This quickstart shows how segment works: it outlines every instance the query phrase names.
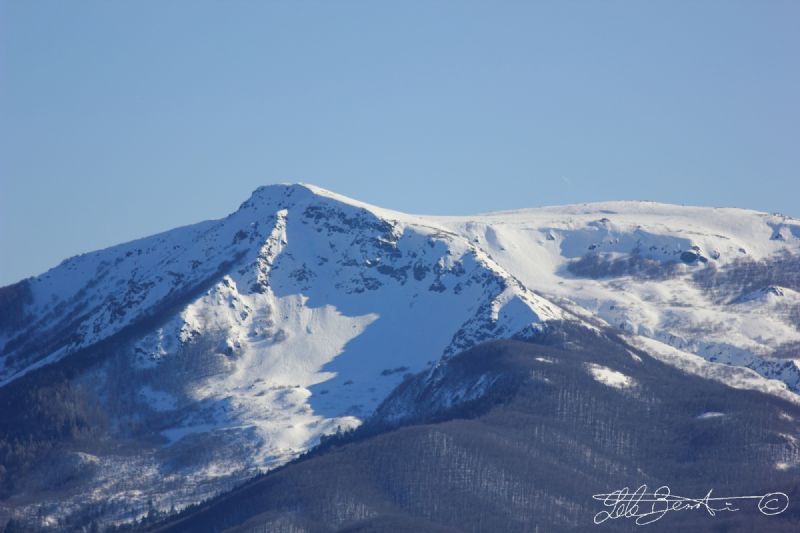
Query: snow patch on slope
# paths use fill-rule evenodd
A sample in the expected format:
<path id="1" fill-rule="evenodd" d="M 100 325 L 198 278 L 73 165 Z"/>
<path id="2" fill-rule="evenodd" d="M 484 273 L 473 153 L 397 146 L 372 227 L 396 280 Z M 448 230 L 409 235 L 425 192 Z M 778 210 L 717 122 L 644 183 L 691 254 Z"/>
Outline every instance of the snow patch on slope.
<path id="1" fill-rule="evenodd" d="M 632 345 L 641 349 L 661 361 L 681 369 L 688 373 L 723 383 L 734 388 L 748 390 L 753 390 L 777 396 L 796 404 L 800 404 L 800 396 L 790 391 L 784 382 L 773 379 L 767 379 L 751 369 L 710 362 L 699 356 L 679 350 L 661 342 L 641 336 L 627 336 L 625 340 Z"/>
<path id="2" fill-rule="evenodd" d="M 586 367 L 588 371 L 596 381 L 613 388 L 620 389 L 627 389 L 632 387 L 635 385 L 635 381 L 629 376 L 605 366 L 593 363 L 587 363 Z"/>

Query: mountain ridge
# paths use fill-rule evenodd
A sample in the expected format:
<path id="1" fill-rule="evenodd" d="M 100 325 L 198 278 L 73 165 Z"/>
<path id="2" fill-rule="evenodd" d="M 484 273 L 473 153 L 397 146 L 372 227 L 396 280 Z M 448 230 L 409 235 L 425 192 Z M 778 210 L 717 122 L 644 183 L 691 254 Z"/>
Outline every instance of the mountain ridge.
<path id="1" fill-rule="evenodd" d="M 0 456 L 10 468 L 0 481 L 10 498 L 0 505 L 58 520 L 87 508 L 82 492 L 100 490 L 117 497 L 137 491 L 132 510 L 106 511 L 106 520 L 128 520 L 148 500 L 160 509 L 196 502 L 266 469 L 275 468 L 315 445 L 323 435 L 359 426 L 407 374 L 437 368 L 437 362 L 488 340 L 535 337 L 552 323 L 571 321 L 593 330 L 612 328 L 683 370 L 791 399 L 800 391 L 800 303 L 793 296 L 800 288 L 800 223 L 785 217 L 741 210 L 685 207 L 636 202 L 581 204 L 467 216 L 430 217 L 385 210 L 308 184 L 261 186 L 230 215 L 71 258 L 43 274 L 0 289 L 0 404 L 14 411 L 0 431 Z M 67 398 L 66 405 L 96 404 L 101 414 L 83 411 L 66 419 L 83 421 L 66 435 L 31 425 L 16 413 L 35 410 L 57 420 L 60 408 L 12 391 L 49 389 Z M 73 479 L 67 459 L 49 459 L 65 472 L 52 491 L 53 479 L 13 444 L 21 439 L 43 450 L 62 450 L 77 465 L 91 464 L 91 475 Z M 22 489 L 41 498 L 31 503 L 13 503 Z M 119 472 L 143 471 L 139 479 L 119 479 Z M 84 428 L 96 433 L 94 444 L 80 440 Z"/>

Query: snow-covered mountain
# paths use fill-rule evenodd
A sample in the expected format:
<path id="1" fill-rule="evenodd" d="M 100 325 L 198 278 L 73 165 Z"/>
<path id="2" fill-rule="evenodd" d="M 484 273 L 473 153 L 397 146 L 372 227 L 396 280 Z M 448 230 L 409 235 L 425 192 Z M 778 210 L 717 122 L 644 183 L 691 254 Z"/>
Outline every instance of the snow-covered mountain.
<path id="1" fill-rule="evenodd" d="M 0 289 L 0 401 L 40 407 L 45 395 L 20 400 L 20 391 L 60 384 L 56 396 L 77 409 L 71 423 L 92 428 L 92 439 L 75 430 L 52 438 L 8 424 L 0 479 L 9 497 L 0 506 L 41 517 L 45 525 L 97 502 L 96 515 L 115 520 L 195 502 L 263 470 L 284 463 L 315 444 L 322 435 L 359 425 L 409 373 L 436 367 L 437 361 L 487 340 L 535 335 L 549 324 L 572 320 L 590 328 L 617 327 L 632 344 L 686 370 L 744 388 L 754 388 L 796 400 L 800 381 L 800 220 L 743 210 L 684 207 L 643 202 L 619 202 L 533 209 L 465 217 L 416 216 L 378 208 L 306 184 L 261 187 L 232 215 L 69 259 L 43 275 Z M 40 442 L 35 461 L 9 443 Z M 752 368 L 725 373 L 723 363 Z"/>

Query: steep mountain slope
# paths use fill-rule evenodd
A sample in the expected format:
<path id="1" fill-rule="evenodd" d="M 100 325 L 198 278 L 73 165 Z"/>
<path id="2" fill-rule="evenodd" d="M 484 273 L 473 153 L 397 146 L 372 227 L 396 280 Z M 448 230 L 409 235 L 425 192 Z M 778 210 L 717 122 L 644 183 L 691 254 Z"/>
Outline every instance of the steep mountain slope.
<path id="1" fill-rule="evenodd" d="M 800 455 L 796 436 L 800 428 L 800 405 L 758 392 L 743 391 L 684 374 L 613 337 L 570 327 L 538 336 L 533 343 L 500 340 L 478 346 L 404 382 L 357 432 L 328 441 L 308 456 L 154 528 L 149 531 L 329 532 L 336 531 L 640 531 L 631 519 L 606 520 L 596 526 L 592 520 L 608 509 L 591 496 L 646 483 L 652 490 L 667 484 L 675 494 L 700 498 L 713 488 L 713 497 L 783 493 L 793 501 L 800 493 L 796 470 Z M 800 524 L 800 513 L 794 506 L 773 517 L 758 512 L 758 501 L 735 502 L 741 510 L 709 516 L 703 509 L 670 513 L 646 528 L 658 531 L 795 531 Z"/>
<path id="2" fill-rule="evenodd" d="M 360 425 L 407 374 L 434 367 L 438 361 L 486 340 L 534 337 L 562 320 L 621 330 L 632 345 L 693 373 L 792 400 L 800 389 L 800 222 L 784 217 L 734 209 L 691 208 L 640 202 L 624 202 L 526 210 L 467 217 L 424 217 L 383 210 L 306 184 L 261 187 L 234 213 L 222 220 L 205 222 L 67 260 L 46 274 L 0 289 L 0 523 L 12 513 L 46 526 L 70 525 L 97 515 L 102 522 L 118 521 L 199 501 L 266 469 L 283 464 L 318 442 L 321 436 Z M 705 361 L 747 366 L 759 373 L 729 372 Z"/>

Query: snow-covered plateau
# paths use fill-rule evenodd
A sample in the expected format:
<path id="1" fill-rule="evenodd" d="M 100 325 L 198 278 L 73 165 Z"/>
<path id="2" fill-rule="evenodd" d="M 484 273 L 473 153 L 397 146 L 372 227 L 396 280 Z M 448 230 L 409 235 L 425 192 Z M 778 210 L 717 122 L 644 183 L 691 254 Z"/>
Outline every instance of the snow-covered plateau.
<path id="1" fill-rule="evenodd" d="M 552 322 L 575 321 L 591 328 L 616 328 L 629 342 L 663 361 L 710 378 L 800 401 L 800 220 L 741 209 L 702 208 L 629 201 L 561 206 L 457 217 L 407 215 L 362 203 L 313 186 L 297 184 L 261 187 L 231 215 L 69 259 L 43 274 L 0 289 L 0 392 L 56 378 L 68 384 L 69 394 L 93 406 L 103 423 L 102 438 L 70 440 L 43 466 L 26 465 L 26 480 L 12 480 L 15 490 L 0 506 L 39 516 L 45 526 L 92 505 L 109 521 L 124 521 L 156 509 L 180 508 L 222 491 L 261 471 L 283 464 L 316 444 L 323 435 L 359 425 L 408 374 L 436 368 L 437 361 L 488 340 L 532 335 Z M 617 389 L 636 386 L 628 377 L 595 364 L 586 368 L 595 379 Z"/>

